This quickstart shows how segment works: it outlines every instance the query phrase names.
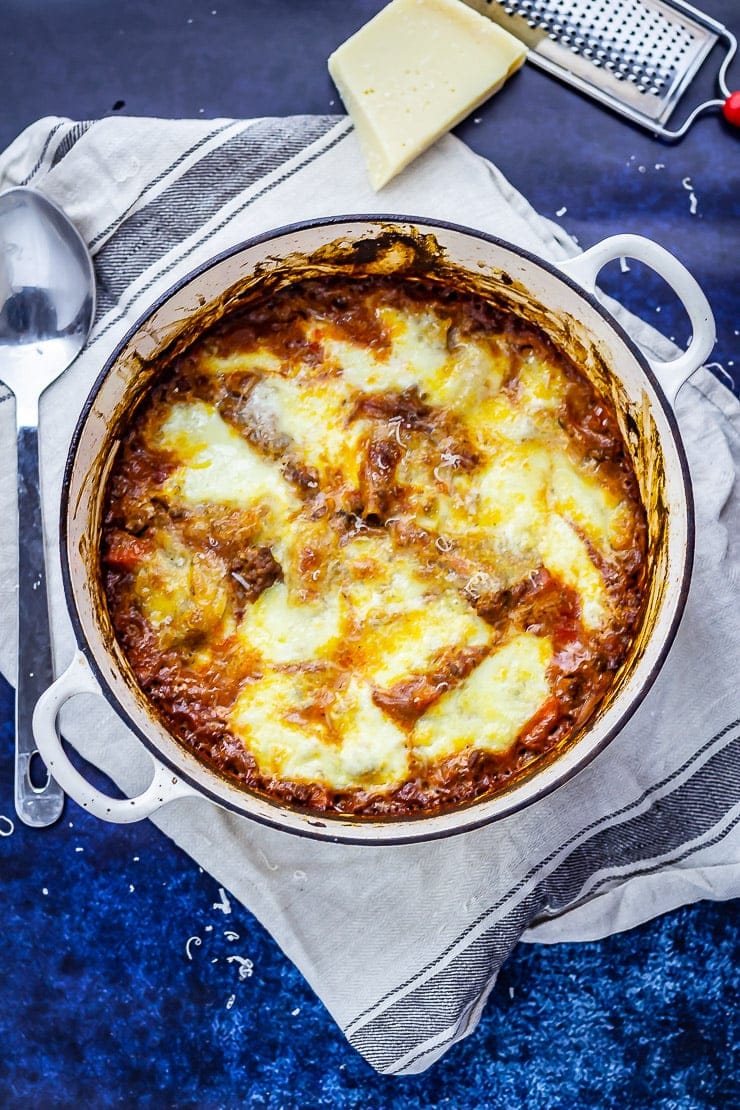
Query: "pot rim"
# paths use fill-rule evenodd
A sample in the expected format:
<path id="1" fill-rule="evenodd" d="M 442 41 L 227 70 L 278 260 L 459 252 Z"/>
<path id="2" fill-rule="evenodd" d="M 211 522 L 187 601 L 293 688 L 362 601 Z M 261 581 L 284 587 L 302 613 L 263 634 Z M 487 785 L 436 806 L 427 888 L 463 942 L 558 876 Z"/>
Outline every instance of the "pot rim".
<path id="1" fill-rule="evenodd" d="M 202 796 L 224 808 L 269 827 L 298 836 L 346 844 L 397 845 L 436 840 L 478 829 L 529 807 L 577 776 L 607 747 L 642 704 L 660 672 L 680 626 L 689 592 L 695 549 L 695 511 L 689 468 L 675 413 L 647 359 L 631 336 L 594 294 L 586 290 L 552 262 L 498 236 L 454 222 L 396 214 L 374 213 L 338 215 L 281 225 L 226 248 L 187 273 L 152 302 L 114 347 L 96 378 L 81 409 L 69 445 L 63 476 L 59 526 L 60 563 L 66 603 L 77 643 L 109 704 L 126 726 L 154 756 Z M 486 796 L 454 808 L 452 812 L 472 815 L 454 828 L 421 829 L 422 822 L 428 825 L 437 816 L 449 816 L 449 809 L 436 814 L 353 820 L 355 830 L 368 829 L 362 837 L 345 832 L 350 815 L 338 818 L 265 799 L 275 811 L 275 818 L 250 811 L 248 803 L 254 793 L 242 787 L 243 803 L 220 796 L 159 750 L 158 746 L 131 717 L 108 684 L 83 629 L 72 582 L 69 563 L 68 530 L 70 482 L 82 432 L 101 387 L 127 345 L 152 315 L 187 285 L 219 263 L 246 250 L 296 232 L 344 224 L 423 227 L 455 232 L 512 252 L 561 281 L 596 311 L 632 354 L 651 386 L 666 420 L 679 463 L 686 513 L 686 544 L 673 617 L 654 660 L 637 691 L 611 727 L 560 776 L 542 782 L 524 797 L 516 797 L 516 784 L 497 796 L 503 798 L 509 795 L 509 804 L 496 812 L 474 816 Z M 307 818 L 307 827 L 288 827 L 279 819 L 282 811 L 303 813 Z M 399 828 L 399 836 L 370 835 L 380 825 Z M 337 832 L 313 831 L 329 829 L 337 821 Z M 203 765 L 215 779 L 220 779 L 216 771 Z"/>

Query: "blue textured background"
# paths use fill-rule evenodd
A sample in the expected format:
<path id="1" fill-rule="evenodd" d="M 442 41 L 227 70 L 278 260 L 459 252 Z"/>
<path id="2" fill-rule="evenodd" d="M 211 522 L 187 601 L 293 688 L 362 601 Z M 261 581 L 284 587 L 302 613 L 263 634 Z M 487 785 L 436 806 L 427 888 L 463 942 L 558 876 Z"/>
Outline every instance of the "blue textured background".
<path id="1" fill-rule="evenodd" d="M 500 976 L 478 1030 L 425 1075 L 407 1079 L 378 1078 L 347 1044 L 307 985 L 248 912 L 233 901 L 230 915 L 214 907 L 220 900 L 218 886 L 148 823 L 130 827 L 103 826 L 69 801 L 60 824 L 42 833 L 20 825 L 0 842 L 4 937 L 0 953 L 0 1110 L 32 1107 L 271 1108 L 528 1108 L 634 1107 L 694 1109 L 740 1106 L 737 999 L 738 995 L 737 905 L 698 904 L 601 943 L 518 948 Z M 337 111 L 342 109 L 325 69 L 326 55 L 382 5 L 381 0 L 186 0 L 119 0 L 3 0 L 0 57 L 3 97 L 0 150 L 37 117 L 54 113 L 82 119 L 115 114 L 209 117 Z M 740 142 L 719 117 L 702 122 L 677 148 L 664 146 L 528 66 L 457 130 L 472 147 L 493 160 L 542 213 L 559 221 L 585 246 L 617 230 L 643 233 L 672 248 L 704 285 L 718 322 L 717 375 L 740 380 Z M 666 333 L 687 340 L 686 319 L 662 281 L 635 265 L 627 276 L 613 263 L 602 284 Z M 12 693 L 0 679 L 0 814 L 12 818 Z M 704 0 L 704 9 L 739 30 L 740 7 L 735 0 Z M 230 954 L 250 958 L 254 973 L 242 981 Z M 712 60 L 699 79 L 697 94 L 712 95 Z"/>

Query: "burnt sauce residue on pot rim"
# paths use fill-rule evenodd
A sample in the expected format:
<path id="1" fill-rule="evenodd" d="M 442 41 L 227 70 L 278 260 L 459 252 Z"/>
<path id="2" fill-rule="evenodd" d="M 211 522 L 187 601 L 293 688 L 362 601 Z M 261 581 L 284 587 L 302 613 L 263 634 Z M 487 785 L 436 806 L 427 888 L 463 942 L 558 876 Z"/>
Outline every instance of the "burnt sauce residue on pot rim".
<path id="1" fill-rule="evenodd" d="M 555 346 L 585 374 L 614 410 L 624 439 L 633 462 L 648 523 L 647 579 L 649 584 L 643 617 L 631 647 L 595 717 L 496 791 L 497 796 L 508 794 L 552 764 L 567 749 L 571 749 L 617 699 L 647 647 L 668 586 L 668 512 L 663 455 L 658 430 L 645 392 L 639 404 L 630 401 L 623 385 L 583 325 L 538 303 L 526 289 L 503 271 L 480 264 L 476 273 L 451 261 L 434 235 L 405 225 L 402 232 L 392 226 L 359 239 L 338 239 L 309 254 L 296 253 L 269 257 L 212 300 L 203 303 L 179 319 L 170 317 L 168 300 L 136 332 L 108 371 L 119 376 L 123 388 L 113 411 L 105 417 L 110 433 L 79 492 L 81 498 L 90 482 L 97 492 L 91 503 L 92 516 L 80 542 L 79 553 L 85 567 L 98 626 L 106 650 L 145 718 L 153 719 L 153 709 L 142 692 L 114 634 L 102 585 L 99 549 L 103 493 L 122 435 L 155 378 L 203 334 L 233 310 L 245 308 L 298 281 L 334 275 L 356 277 L 376 273 L 452 287 L 480 296 L 505 312 L 517 314 L 543 331 Z M 453 807 L 460 810 L 481 805 L 489 794 Z M 201 764 L 190 750 L 177 742 L 188 762 Z M 161 315 L 165 322 L 160 333 L 150 325 Z M 419 819 L 429 815 L 419 814 L 404 820 Z M 207 764 L 211 776 L 219 774 Z M 233 788 L 233 779 L 223 778 Z"/>

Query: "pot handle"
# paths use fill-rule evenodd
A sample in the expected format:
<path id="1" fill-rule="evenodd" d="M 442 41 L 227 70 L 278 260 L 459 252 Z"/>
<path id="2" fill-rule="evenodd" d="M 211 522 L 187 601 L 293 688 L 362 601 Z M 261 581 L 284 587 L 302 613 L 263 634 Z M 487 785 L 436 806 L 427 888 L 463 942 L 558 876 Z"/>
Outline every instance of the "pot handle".
<path id="1" fill-rule="evenodd" d="M 120 799 L 111 797 L 92 786 L 71 762 L 63 748 L 57 727 L 57 717 L 63 705 L 76 694 L 89 693 L 103 696 L 100 687 L 83 654 L 78 651 L 71 664 L 63 673 L 39 698 L 33 714 L 33 731 L 37 747 L 49 771 L 67 794 L 96 817 L 113 823 L 131 823 L 147 817 L 169 802 L 177 798 L 200 795 L 152 757 L 154 775 L 149 787 L 134 799 Z"/>
<path id="2" fill-rule="evenodd" d="M 605 239 L 574 258 L 557 263 L 560 269 L 589 292 L 594 293 L 597 275 L 607 262 L 624 257 L 633 258 L 649 266 L 663 278 L 680 299 L 689 317 L 692 328 L 692 336 L 687 350 L 675 358 L 666 361 L 645 353 L 647 360 L 669 401 L 673 404 L 680 387 L 704 362 L 712 351 L 716 337 L 714 317 L 706 297 L 695 279 L 678 259 L 667 250 L 650 239 L 635 234 L 619 234 Z"/>

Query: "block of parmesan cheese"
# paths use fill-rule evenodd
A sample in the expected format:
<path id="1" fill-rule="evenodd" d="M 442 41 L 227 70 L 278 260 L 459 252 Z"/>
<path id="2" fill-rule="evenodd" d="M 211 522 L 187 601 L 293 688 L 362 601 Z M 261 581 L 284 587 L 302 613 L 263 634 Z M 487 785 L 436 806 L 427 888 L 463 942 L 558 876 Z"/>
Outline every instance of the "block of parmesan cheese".
<path id="1" fill-rule="evenodd" d="M 527 51 L 519 40 L 459 0 L 394 0 L 329 56 L 329 70 L 355 126 L 365 157 L 371 184 L 376 191 L 498 89 L 523 62 Z"/>

